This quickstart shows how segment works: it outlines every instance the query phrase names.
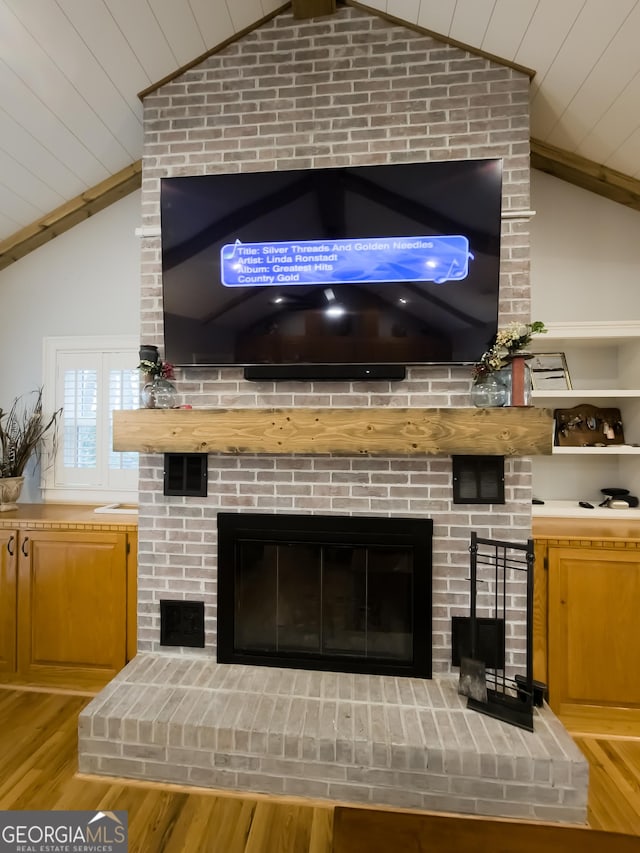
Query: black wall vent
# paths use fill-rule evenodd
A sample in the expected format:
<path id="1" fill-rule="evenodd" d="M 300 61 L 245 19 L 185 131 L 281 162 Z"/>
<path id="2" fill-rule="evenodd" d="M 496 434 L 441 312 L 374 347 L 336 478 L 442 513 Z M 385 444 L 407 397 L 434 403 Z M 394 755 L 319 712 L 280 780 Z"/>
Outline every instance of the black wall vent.
<path id="1" fill-rule="evenodd" d="M 160 600 L 160 615 L 161 619 L 160 632 L 160 644 L 164 646 L 180 646 L 200 648 L 204 648 L 205 644 L 204 631 L 204 602 L 183 601 L 179 600 Z"/>
<path id="2" fill-rule="evenodd" d="M 469 456 L 452 456 L 453 484 L 453 503 L 458 504 L 505 504 L 504 476 L 504 457 L 491 455 L 483 456 L 469 455 Z"/>
<path id="3" fill-rule="evenodd" d="M 184 496 L 207 497 L 207 469 L 208 457 L 206 453 L 183 453 L 179 454 L 167 453 L 164 456 L 164 494 L 168 496 Z"/>

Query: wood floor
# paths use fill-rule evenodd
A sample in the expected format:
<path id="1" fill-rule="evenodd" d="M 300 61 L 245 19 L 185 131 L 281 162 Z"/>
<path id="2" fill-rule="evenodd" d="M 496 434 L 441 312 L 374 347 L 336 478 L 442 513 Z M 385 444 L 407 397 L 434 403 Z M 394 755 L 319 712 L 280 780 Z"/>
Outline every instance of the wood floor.
<path id="1" fill-rule="evenodd" d="M 334 811 L 332 805 L 264 797 L 248 797 L 163 785 L 114 780 L 98 781 L 77 776 L 77 715 L 88 701 L 87 697 L 5 689 L 0 689 L 0 809 L 36 809 L 127 810 L 129 818 L 129 850 L 144 853 L 182 853 L 187 850 L 204 853 L 331 853 Z M 640 739 L 605 739 L 594 736 L 576 738 L 591 764 L 590 821 L 591 827 L 640 836 Z"/>

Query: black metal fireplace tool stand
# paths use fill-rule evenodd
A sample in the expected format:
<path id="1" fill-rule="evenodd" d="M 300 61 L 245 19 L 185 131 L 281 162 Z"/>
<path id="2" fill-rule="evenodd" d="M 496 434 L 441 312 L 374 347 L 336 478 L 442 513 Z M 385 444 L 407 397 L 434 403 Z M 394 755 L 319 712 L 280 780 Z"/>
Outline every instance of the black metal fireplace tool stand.
<path id="1" fill-rule="evenodd" d="M 488 716 L 502 720 L 533 732 L 534 688 L 532 646 L 533 571 L 534 557 L 533 540 L 529 539 L 525 545 L 477 537 L 472 531 L 470 549 L 470 656 L 460 660 L 460 692 L 467 696 L 467 706 Z M 522 624 L 521 610 L 514 602 L 524 597 L 526 602 L 524 632 L 516 627 Z M 484 632 L 484 657 L 479 654 L 481 632 Z M 489 632 L 491 651 L 486 653 L 487 630 Z M 520 616 L 514 619 L 514 611 Z"/>

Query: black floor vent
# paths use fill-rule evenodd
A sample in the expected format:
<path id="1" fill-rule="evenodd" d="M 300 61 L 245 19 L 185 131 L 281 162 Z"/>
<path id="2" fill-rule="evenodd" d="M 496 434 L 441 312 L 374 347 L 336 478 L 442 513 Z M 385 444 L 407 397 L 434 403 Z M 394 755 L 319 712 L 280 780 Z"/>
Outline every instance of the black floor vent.
<path id="1" fill-rule="evenodd" d="M 161 627 L 160 632 L 160 644 L 166 646 L 178 646 L 204 648 L 205 644 L 204 633 L 204 602 L 199 602 L 175 600 L 160 600 Z"/>

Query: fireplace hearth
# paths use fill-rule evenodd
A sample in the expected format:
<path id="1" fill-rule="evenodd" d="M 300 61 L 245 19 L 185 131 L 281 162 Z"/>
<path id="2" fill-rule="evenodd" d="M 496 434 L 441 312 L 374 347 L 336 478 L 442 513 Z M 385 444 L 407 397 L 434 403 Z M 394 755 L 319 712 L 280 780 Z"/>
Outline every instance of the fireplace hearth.
<path id="1" fill-rule="evenodd" d="M 218 513 L 218 661 L 334 671 L 431 677 L 431 594 L 432 520 L 426 519 L 347 516 L 240 513 Z"/>

